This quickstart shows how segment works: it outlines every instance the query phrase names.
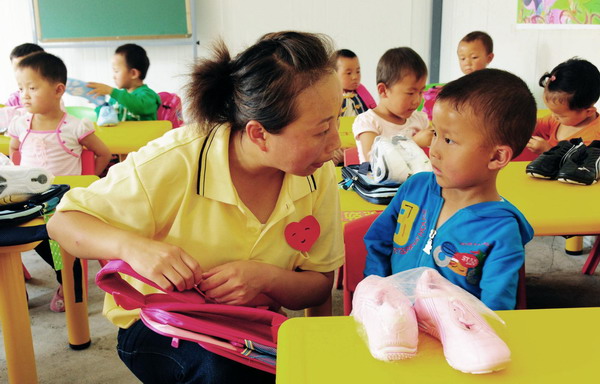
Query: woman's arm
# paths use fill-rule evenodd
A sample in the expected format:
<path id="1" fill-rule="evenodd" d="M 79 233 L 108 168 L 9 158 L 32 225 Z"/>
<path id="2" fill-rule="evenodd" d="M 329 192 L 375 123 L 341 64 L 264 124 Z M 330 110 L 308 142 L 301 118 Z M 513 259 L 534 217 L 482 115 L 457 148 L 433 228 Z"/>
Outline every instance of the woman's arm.
<path id="1" fill-rule="evenodd" d="M 104 260 L 115 259 L 120 259 L 128 263 L 136 272 L 159 285 L 162 289 L 169 290 L 176 289 L 180 290 L 190 289 L 201 281 L 202 271 L 197 261 L 178 247 L 143 237 L 131 232 L 117 228 L 106 223 L 93 216 L 77 211 L 57 211 L 48 223 L 47 227 L 50 238 L 57 241 L 66 251 L 79 258 Z"/>

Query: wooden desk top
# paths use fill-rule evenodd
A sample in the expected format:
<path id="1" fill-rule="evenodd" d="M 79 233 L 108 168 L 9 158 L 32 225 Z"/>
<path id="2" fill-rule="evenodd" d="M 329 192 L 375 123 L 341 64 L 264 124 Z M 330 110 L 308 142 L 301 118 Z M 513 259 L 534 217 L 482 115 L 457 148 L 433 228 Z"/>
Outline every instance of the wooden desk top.
<path id="1" fill-rule="evenodd" d="M 504 311 L 497 312 L 505 321 L 508 327 L 500 333 L 511 349 L 512 361 L 505 370 L 490 374 L 479 375 L 467 374 L 453 369 L 446 362 L 440 342 L 428 335 L 420 332 L 417 357 L 393 363 L 378 361 L 371 356 L 366 344 L 358 334 L 356 324 L 352 317 L 327 317 L 293 318 L 285 322 L 279 330 L 277 366 L 277 384 L 300 383 L 508 383 L 584 383 L 597 382 L 599 374 L 595 363 L 600 353 L 600 333 L 596 331 L 600 312 L 600 308 L 571 308 L 559 309 Z"/>

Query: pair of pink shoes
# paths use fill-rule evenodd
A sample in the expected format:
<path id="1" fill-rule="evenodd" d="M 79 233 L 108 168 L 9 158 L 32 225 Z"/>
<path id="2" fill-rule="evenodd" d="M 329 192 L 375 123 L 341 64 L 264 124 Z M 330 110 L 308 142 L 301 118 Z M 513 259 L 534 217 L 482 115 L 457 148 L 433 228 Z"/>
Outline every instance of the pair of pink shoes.
<path id="1" fill-rule="evenodd" d="M 415 357 L 417 350 L 419 329 L 433 336 L 442 342 L 445 357 L 450 366 L 463 372 L 476 374 L 497 371 L 506 367 L 510 361 L 510 351 L 507 345 L 495 332 L 469 302 L 461 299 L 465 295 L 457 294 L 457 289 L 462 290 L 441 276 L 436 270 L 427 268 L 416 281 L 414 306 L 406 295 L 395 285 L 392 279 L 371 275 L 357 285 L 353 300 L 353 316 L 364 327 L 371 353 L 375 358 L 385 361 L 392 361 Z"/>

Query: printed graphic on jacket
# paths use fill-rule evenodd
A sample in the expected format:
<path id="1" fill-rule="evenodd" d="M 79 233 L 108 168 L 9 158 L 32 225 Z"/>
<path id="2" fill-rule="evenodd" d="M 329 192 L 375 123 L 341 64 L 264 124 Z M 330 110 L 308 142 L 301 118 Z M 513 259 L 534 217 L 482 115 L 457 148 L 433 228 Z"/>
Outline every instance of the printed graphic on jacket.
<path id="1" fill-rule="evenodd" d="M 457 246 L 450 242 L 444 242 L 433 250 L 433 257 L 436 264 L 440 267 L 446 267 L 455 273 L 466 277 L 467 282 L 470 284 L 477 285 L 481 279 L 481 277 L 484 261 L 487 255 L 483 252 L 478 250 L 476 251 L 460 252 L 457 247 Z"/>

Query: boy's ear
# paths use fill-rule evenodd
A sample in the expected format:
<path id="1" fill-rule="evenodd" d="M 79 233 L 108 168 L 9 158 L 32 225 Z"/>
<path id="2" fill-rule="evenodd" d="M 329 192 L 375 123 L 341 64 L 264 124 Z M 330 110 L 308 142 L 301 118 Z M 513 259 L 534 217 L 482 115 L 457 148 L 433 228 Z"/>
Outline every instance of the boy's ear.
<path id="1" fill-rule="evenodd" d="M 499 170 L 505 167 L 512 159 L 513 155 L 513 151 L 511 147 L 507 145 L 496 145 L 493 149 L 492 155 L 489 162 L 488 167 L 491 170 Z"/>
<path id="2" fill-rule="evenodd" d="M 252 143 L 256 144 L 261 151 L 266 152 L 268 148 L 267 142 L 269 134 L 266 130 L 262 124 L 254 120 L 250 120 L 246 125 L 245 130 L 246 134 Z"/>
<path id="3" fill-rule="evenodd" d="M 131 70 L 130 68 L 132 78 L 135 79 L 139 79 L 141 74 L 139 70 L 134 68 L 132 68 Z"/>
<path id="4" fill-rule="evenodd" d="M 586 108 L 586 116 L 589 117 L 595 116 L 597 112 L 597 108 L 594 106 L 590 106 L 592 107 Z"/>
<path id="5" fill-rule="evenodd" d="M 386 85 L 384 83 L 380 82 L 381 83 L 377 83 L 377 91 L 379 95 L 383 97 L 384 96 L 386 95 L 387 89 Z"/>
<path id="6" fill-rule="evenodd" d="M 487 64 L 489 65 L 492 61 L 494 57 L 494 53 L 491 53 L 487 55 Z"/>

